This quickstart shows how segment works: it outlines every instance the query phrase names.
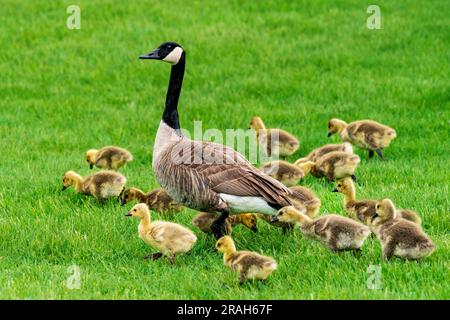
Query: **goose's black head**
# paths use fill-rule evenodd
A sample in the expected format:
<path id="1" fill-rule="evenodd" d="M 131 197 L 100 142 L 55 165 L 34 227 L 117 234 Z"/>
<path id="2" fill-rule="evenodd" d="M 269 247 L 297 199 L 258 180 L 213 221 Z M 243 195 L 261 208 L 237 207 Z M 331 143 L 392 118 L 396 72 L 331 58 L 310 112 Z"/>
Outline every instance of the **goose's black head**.
<path id="1" fill-rule="evenodd" d="M 138 58 L 143 59 L 150 59 L 161 60 L 169 63 L 173 65 L 176 65 L 184 55 L 184 49 L 178 44 L 174 42 L 165 42 L 157 48 L 148 54 L 142 55 Z"/>

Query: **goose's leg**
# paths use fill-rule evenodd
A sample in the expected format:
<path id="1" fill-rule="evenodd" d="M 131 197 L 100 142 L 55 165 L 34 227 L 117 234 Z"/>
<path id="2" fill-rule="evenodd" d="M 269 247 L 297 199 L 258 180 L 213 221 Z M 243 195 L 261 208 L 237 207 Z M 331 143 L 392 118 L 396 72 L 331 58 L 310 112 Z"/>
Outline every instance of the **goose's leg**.
<path id="1" fill-rule="evenodd" d="M 384 160 L 384 157 L 382 152 L 381 149 L 377 149 L 375 150 L 379 157 L 383 160 Z"/>
<path id="2" fill-rule="evenodd" d="M 225 221 L 229 216 L 229 212 L 228 209 L 225 209 L 221 211 L 221 215 L 211 224 L 211 229 L 216 239 L 218 239 L 225 235 L 227 233 Z"/>

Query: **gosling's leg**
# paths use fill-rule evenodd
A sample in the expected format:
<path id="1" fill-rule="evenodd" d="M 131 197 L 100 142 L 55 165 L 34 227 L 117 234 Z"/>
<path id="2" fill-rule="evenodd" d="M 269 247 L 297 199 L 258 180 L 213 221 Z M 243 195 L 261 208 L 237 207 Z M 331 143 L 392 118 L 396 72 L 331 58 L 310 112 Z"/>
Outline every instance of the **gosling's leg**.
<path id="1" fill-rule="evenodd" d="M 175 261 L 175 255 L 169 255 L 168 258 L 170 264 L 173 265 Z"/>
<path id="2" fill-rule="evenodd" d="M 164 255 L 160 252 L 155 252 L 157 253 L 150 254 L 144 257 L 144 259 L 152 259 L 154 261 L 162 257 Z"/>
<path id="3" fill-rule="evenodd" d="M 374 154 L 374 151 L 373 150 L 369 150 L 369 151 L 368 155 L 369 159 L 373 158 Z"/>
<path id="4" fill-rule="evenodd" d="M 377 149 L 375 150 L 379 157 L 383 160 L 384 160 L 384 157 L 381 149 Z"/>
<path id="5" fill-rule="evenodd" d="M 218 218 L 212 223 L 211 228 L 212 231 L 216 239 L 218 239 L 225 235 L 226 235 L 227 231 L 226 230 L 225 220 L 229 217 L 229 211 L 227 210 L 223 210 Z"/>
<path id="6" fill-rule="evenodd" d="M 351 176 L 352 179 L 356 184 L 357 180 L 357 179 L 355 175 L 353 173 Z"/>

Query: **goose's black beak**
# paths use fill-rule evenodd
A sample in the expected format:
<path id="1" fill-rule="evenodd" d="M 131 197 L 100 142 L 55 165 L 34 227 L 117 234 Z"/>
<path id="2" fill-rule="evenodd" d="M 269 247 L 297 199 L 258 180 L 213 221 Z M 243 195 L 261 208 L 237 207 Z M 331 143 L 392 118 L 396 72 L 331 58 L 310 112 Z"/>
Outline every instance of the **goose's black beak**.
<path id="1" fill-rule="evenodd" d="M 64 191 L 68 188 L 66 186 L 63 186 L 61 191 Z"/>
<path id="2" fill-rule="evenodd" d="M 95 165 L 91 164 L 89 165 L 90 169 L 91 170 L 92 170 L 94 166 Z"/>
<path id="3" fill-rule="evenodd" d="M 276 216 L 274 216 L 272 217 L 270 222 L 273 223 L 280 221 L 278 220 L 280 219 Z"/>
<path id="4" fill-rule="evenodd" d="M 130 213 L 129 211 L 128 213 L 124 215 L 127 217 L 131 217 L 132 215 L 131 211 Z"/>
<path id="5" fill-rule="evenodd" d="M 328 133 L 327 137 L 330 137 L 332 134 L 333 133 Z"/>
<path id="6" fill-rule="evenodd" d="M 336 188 L 331 191 L 333 192 L 339 192 L 337 188 Z"/>
<path id="7" fill-rule="evenodd" d="M 140 54 L 139 59 L 150 59 L 161 60 L 162 58 L 159 54 L 159 48 L 147 54 L 141 55 Z"/>

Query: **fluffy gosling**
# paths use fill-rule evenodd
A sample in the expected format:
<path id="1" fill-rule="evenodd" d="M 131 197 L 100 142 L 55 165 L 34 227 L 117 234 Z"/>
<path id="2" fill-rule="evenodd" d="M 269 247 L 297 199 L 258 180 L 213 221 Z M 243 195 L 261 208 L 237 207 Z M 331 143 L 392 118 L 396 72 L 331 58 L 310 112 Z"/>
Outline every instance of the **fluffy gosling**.
<path id="1" fill-rule="evenodd" d="M 294 207 L 302 213 L 301 206 L 304 206 L 306 210 L 305 214 L 312 218 L 318 215 L 321 205 L 321 201 L 315 193 L 311 190 L 306 187 L 300 186 L 296 186 L 288 188 L 294 193 L 289 197 L 292 202 Z"/>
<path id="2" fill-rule="evenodd" d="M 375 207 L 378 200 L 356 200 L 356 190 L 355 186 L 353 182 L 350 178 L 345 178 L 338 181 L 335 188 L 332 192 L 341 192 L 344 196 L 344 209 L 352 218 L 360 221 L 367 225 L 370 225 L 372 218 L 376 213 Z M 397 209 L 397 213 L 399 218 L 403 218 L 419 225 L 421 224 L 421 219 L 418 214 L 411 210 L 401 209 Z"/>
<path id="3" fill-rule="evenodd" d="M 380 123 L 370 120 L 363 120 L 355 121 L 349 124 L 339 119 L 333 118 L 328 123 L 328 137 L 335 133 L 339 134 L 341 141 L 347 141 L 360 148 L 369 150 L 369 158 L 373 157 L 374 151 L 383 159 L 382 149 L 388 147 L 393 139 L 396 138 L 396 132 L 394 129 Z"/>
<path id="4" fill-rule="evenodd" d="M 135 200 L 139 203 L 145 203 L 152 210 L 162 214 L 172 214 L 181 211 L 183 208 L 183 206 L 179 204 L 171 197 L 168 194 L 164 189 L 160 188 L 155 189 L 145 194 L 143 191 L 137 188 L 130 188 L 125 190 L 119 195 L 119 200 L 122 206 L 129 202 Z"/>
<path id="5" fill-rule="evenodd" d="M 281 129 L 276 128 L 266 129 L 264 123 L 260 117 L 253 117 L 250 122 L 250 127 L 256 131 L 257 139 L 261 147 L 263 147 L 266 153 L 269 157 L 273 156 L 274 157 L 286 157 L 291 155 L 297 151 L 300 145 L 299 140 L 289 133 Z"/>
<path id="6" fill-rule="evenodd" d="M 326 154 L 318 159 L 313 167 L 312 171 L 316 177 L 326 177 L 330 181 L 337 179 L 341 179 L 346 177 L 350 177 L 356 181 L 355 171 L 357 167 L 360 162 L 360 158 L 358 155 L 340 151 L 335 151 Z"/>
<path id="7" fill-rule="evenodd" d="M 371 229 L 377 236 L 382 246 L 382 257 L 387 260 L 395 256 L 408 259 L 420 259 L 432 254 L 435 249 L 435 246 L 427 234 L 422 230 L 420 226 L 407 220 L 398 218 L 396 208 L 390 199 L 384 199 L 377 202 L 376 207 L 376 213 L 371 222 Z"/>
<path id="8" fill-rule="evenodd" d="M 231 235 L 234 227 L 239 224 L 243 225 L 254 232 L 258 232 L 257 225 L 257 218 L 255 214 L 239 214 L 235 215 L 230 215 L 225 221 L 225 229 L 227 235 Z M 217 219 L 217 215 L 211 213 L 201 212 L 192 219 L 192 224 L 197 227 L 202 231 L 208 234 L 212 234 L 211 226 L 213 222 Z"/>
<path id="9" fill-rule="evenodd" d="M 197 240 L 196 235 L 189 229 L 181 225 L 175 223 L 163 221 L 151 221 L 151 217 L 149 209 L 147 205 L 143 203 L 138 203 L 126 215 L 126 216 L 138 218 L 140 221 L 138 228 L 139 237 L 148 245 L 159 250 L 159 252 L 146 256 L 145 259 L 149 258 L 155 260 L 163 256 L 167 256 L 170 263 L 173 264 L 175 259 L 175 254 L 185 253 L 191 250 Z"/>
<path id="10" fill-rule="evenodd" d="M 266 163 L 260 170 L 273 178 L 281 182 L 285 185 L 289 187 L 298 184 L 300 180 L 304 178 L 311 170 L 315 164 L 312 162 L 308 162 L 300 163 L 297 165 L 292 164 L 286 161 L 281 160 L 277 160 Z"/>
<path id="11" fill-rule="evenodd" d="M 122 175 L 113 171 L 102 171 L 84 178 L 74 171 L 68 171 L 63 176 L 62 183 L 63 181 L 63 191 L 67 189 L 68 187 L 73 186 L 78 193 L 94 196 L 98 200 L 102 202 L 107 199 L 113 197 L 118 197 L 122 191 L 126 183 L 126 178 Z"/>
<path id="12" fill-rule="evenodd" d="M 298 159 L 294 164 L 296 165 L 309 161 L 315 162 L 316 161 L 321 157 L 326 154 L 335 151 L 340 151 L 349 153 L 353 154 L 353 149 L 351 144 L 347 142 L 343 142 L 345 143 L 337 144 L 327 144 L 313 150 L 305 157 Z"/>
<path id="13" fill-rule="evenodd" d="M 216 249 L 220 252 L 224 254 L 223 257 L 224 264 L 233 270 L 238 273 L 239 283 L 242 284 L 246 279 L 253 280 L 266 280 L 273 272 L 277 267 L 277 263 L 273 258 L 261 255 L 257 253 L 248 251 L 237 251 L 234 242 L 230 236 L 222 236 L 216 243 Z"/>
<path id="14" fill-rule="evenodd" d="M 302 233 L 307 237 L 318 240 L 325 244 L 328 248 L 335 252 L 347 250 L 359 250 L 370 233 L 370 229 L 366 226 L 360 223 L 348 218 L 333 214 L 325 215 L 315 219 L 311 218 L 295 209 L 293 206 L 281 208 L 273 219 L 274 222 L 279 221 L 299 224 Z"/>
<path id="15" fill-rule="evenodd" d="M 119 147 L 111 146 L 107 146 L 109 147 L 104 147 L 99 150 L 93 149 L 88 150 L 85 157 L 87 162 L 92 170 L 94 166 L 100 168 L 110 170 L 117 170 L 124 165 L 129 162 L 133 160 L 132 154 L 127 150 Z"/>

